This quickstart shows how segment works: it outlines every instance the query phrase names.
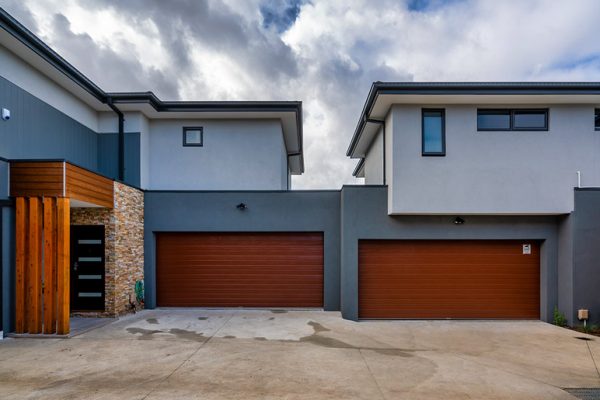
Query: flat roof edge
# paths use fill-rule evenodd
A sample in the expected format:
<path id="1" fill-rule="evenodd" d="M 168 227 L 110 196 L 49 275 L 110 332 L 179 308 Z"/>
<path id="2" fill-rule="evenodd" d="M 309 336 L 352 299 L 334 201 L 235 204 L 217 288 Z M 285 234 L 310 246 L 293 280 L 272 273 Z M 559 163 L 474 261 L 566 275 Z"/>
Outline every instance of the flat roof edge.
<path id="1" fill-rule="evenodd" d="M 347 157 L 353 157 L 353 153 L 363 131 L 372 109 L 379 95 L 391 95 L 395 94 L 416 95 L 555 95 L 559 94 L 568 95 L 600 95 L 600 82 L 383 82 L 377 81 L 372 84 L 355 130 L 346 153 Z"/>

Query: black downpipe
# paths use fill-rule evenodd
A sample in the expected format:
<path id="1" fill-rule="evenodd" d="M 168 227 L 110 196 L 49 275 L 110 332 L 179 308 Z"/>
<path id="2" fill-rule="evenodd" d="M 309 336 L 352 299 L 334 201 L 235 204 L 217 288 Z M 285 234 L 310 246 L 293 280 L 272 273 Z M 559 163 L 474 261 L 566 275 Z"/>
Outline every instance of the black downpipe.
<path id="1" fill-rule="evenodd" d="M 125 151 L 124 120 L 124 116 L 122 112 L 115 106 L 111 97 L 109 97 L 107 101 L 108 106 L 117 114 L 118 118 L 118 177 L 119 181 L 124 181 L 125 167 Z"/>
<path id="2" fill-rule="evenodd" d="M 387 182 L 386 175 L 386 127 L 385 120 L 380 120 L 365 118 L 365 122 L 379 124 L 382 126 L 383 142 L 383 185 L 386 185 L 386 180 Z"/>

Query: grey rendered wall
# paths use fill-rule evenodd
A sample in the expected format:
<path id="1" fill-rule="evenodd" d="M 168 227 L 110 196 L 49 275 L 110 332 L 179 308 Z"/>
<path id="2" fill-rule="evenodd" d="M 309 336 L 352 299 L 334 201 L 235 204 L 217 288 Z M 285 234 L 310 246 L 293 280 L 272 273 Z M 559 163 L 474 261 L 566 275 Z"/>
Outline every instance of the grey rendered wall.
<path id="1" fill-rule="evenodd" d="M 9 165 L 7 161 L 0 159 L 0 200 L 9 198 Z"/>
<path id="2" fill-rule="evenodd" d="M 558 308 L 567 318 L 571 325 L 573 321 L 573 279 L 574 255 L 573 251 L 574 239 L 574 225 L 575 218 L 574 213 L 561 216 L 557 217 L 559 222 L 558 229 L 558 291 L 559 295 L 558 304 Z"/>
<path id="3" fill-rule="evenodd" d="M 15 263 L 15 256 L 14 252 L 15 244 L 14 240 L 15 234 L 14 229 L 15 225 L 14 216 L 14 209 L 10 207 L 0 207 L 0 236 L 1 240 L 0 247 L 0 272 L 2 275 L 2 290 L 0 294 L 2 297 L 2 327 L 5 333 L 13 331 L 15 287 L 13 283 L 15 279 L 14 267 Z"/>
<path id="4" fill-rule="evenodd" d="M 364 172 L 365 184 L 370 185 L 380 185 L 384 183 L 383 180 L 383 129 L 380 129 L 367 152 L 365 157 Z"/>
<path id="5" fill-rule="evenodd" d="M 160 232 L 233 232 L 237 231 L 256 232 L 276 231 L 283 232 L 324 232 L 324 309 L 329 310 L 340 310 L 340 226 L 339 191 L 241 191 L 203 192 L 160 192 L 146 191 L 145 196 L 145 235 L 144 239 L 145 253 L 145 270 L 146 306 L 153 309 L 156 305 L 155 281 L 155 233 Z M 249 207 L 244 211 L 240 211 L 236 207 L 241 201 Z"/>
<path id="6" fill-rule="evenodd" d="M 97 169 L 97 134 L 90 129 L 30 94 L 2 77 L 0 77 L 0 108 L 8 108 L 11 112 L 11 119 L 7 121 L 0 121 L 0 156 L 9 159 L 66 159 L 83 167 L 93 170 Z"/>
<path id="7" fill-rule="evenodd" d="M 98 135 L 98 172 L 99 172 L 113 179 L 118 179 L 118 133 L 104 133 Z M 140 169 L 141 165 L 140 160 L 140 133 L 136 132 L 125 132 L 125 167 L 124 182 L 140 188 Z"/>
<path id="8" fill-rule="evenodd" d="M 390 213 L 405 214 L 565 214 L 573 211 L 573 188 L 578 185 L 576 171 L 581 171 L 583 186 L 600 186 L 600 136 L 593 126 L 594 107 L 585 105 L 553 105 L 549 107 L 549 131 L 478 132 L 476 126 L 478 105 L 428 105 L 424 107 L 443 107 L 446 111 L 446 157 L 421 157 L 421 105 L 393 105 L 393 119 L 393 176 L 390 207 Z M 544 105 L 519 105 L 523 107 L 544 107 Z"/>
<path id="9" fill-rule="evenodd" d="M 288 169 L 281 123 L 276 120 L 154 120 L 150 122 L 149 146 L 150 152 L 148 188 L 152 190 L 286 190 Z M 184 126 L 202 126 L 204 130 L 202 147 L 183 147 L 182 130 Z"/>
<path id="10" fill-rule="evenodd" d="M 549 321 L 552 317 L 552 311 L 558 300 L 557 285 L 558 242 L 557 227 L 557 218 L 552 216 L 467 216 L 463 225 L 453 225 L 454 216 L 387 216 L 387 188 L 383 186 L 343 186 L 341 194 L 341 261 L 342 265 L 341 276 L 341 307 L 343 318 L 358 320 L 358 239 L 365 239 L 496 239 L 537 240 L 542 241 L 541 252 L 541 308 L 540 312 L 542 320 Z"/>
<path id="11" fill-rule="evenodd" d="M 573 287 L 572 291 L 573 297 L 572 312 L 566 315 L 572 324 L 576 325 L 581 323 L 577 320 L 577 309 L 590 309 L 590 324 L 600 324 L 600 206 L 600 188 L 591 190 L 575 190 L 575 211 L 573 215 L 573 273 L 572 277 Z"/>

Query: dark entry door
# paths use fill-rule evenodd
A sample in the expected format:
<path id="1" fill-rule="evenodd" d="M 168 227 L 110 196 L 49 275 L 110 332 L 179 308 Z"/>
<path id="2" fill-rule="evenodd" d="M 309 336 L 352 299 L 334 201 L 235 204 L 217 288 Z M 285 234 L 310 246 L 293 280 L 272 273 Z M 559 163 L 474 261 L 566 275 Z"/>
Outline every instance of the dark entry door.
<path id="1" fill-rule="evenodd" d="M 71 311 L 104 311 L 105 297 L 105 246 L 104 233 L 105 229 L 103 225 L 73 225 L 71 228 Z"/>

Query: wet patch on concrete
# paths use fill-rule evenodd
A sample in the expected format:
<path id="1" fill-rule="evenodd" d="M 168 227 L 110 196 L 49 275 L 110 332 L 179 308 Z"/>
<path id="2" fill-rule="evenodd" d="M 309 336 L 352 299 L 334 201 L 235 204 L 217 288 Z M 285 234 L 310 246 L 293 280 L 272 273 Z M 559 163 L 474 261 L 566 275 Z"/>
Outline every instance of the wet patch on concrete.
<path id="1" fill-rule="evenodd" d="M 236 339 L 236 336 L 228 335 L 227 335 L 222 338 L 226 339 Z"/>
<path id="2" fill-rule="evenodd" d="M 287 310 L 273 309 L 269 311 L 271 311 L 271 313 L 280 314 L 288 313 L 288 311 Z"/>
<path id="3" fill-rule="evenodd" d="M 145 320 L 147 321 L 146 322 L 150 324 L 159 324 L 158 320 L 155 318 L 149 318 Z"/>
<path id="4" fill-rule="evenodd" d="M 331 331 L 330 329 L 326 328 L 322 325 L 321 324 L 314 321 L 309 321 L 307 324 L 313 328 L 315 333 L 326 332 Z"/>
<path id="5" fill-rule="evenodd" d="M 140 335 L 137 339 L 144 340 L 151 340 L 153 339 L 153 335 L 159 333 L 166 333 L 160 330 L 152 330 L 140 328 L 131 327 L 126 329 L 128 333 L 136 335 L 138 334 Z"/>
<path id="6" fill-rule="evenodd" d="M 138 340 L 153 340 L 156 334 L 170 334 L 175 336 L 176 338 L 181 339 L 202 342 L 208 339 L 200 332 L 190 331 L 181 329 L 173 328 L 167 331 L 157 330 L 152 330 L 140 328 L 132 327 L 125 330 L 130 334 L 139 335 Z"/>
<path id="7" fill-rule="evenodd" d="M 198 321 L 199 320 L 203 321 L 208 319 L 208 317 L 198 317 Z"/>
<path id="8" fill-rule="evenodd" d="M 271 320 L 270 321 L 275 319 L 275 317 L 271 317 L 267 320 Z"/>
<path id="9" fill-rule="evenodd" d="M 178 329 L 174 328 L 167 331 L 171 334 L 175 335 L 177 338 L 182 339 L 195 341 L 202 342 L 206 340 L 207 339 L 203 334 L 202 332 L 198 332 L 181 329 Z"/>
<path id="10" fill-rule="evenodd" d="M 355 346 L 341 340 L 325 336 L 321 336 L 320 333 L 332 331 L 331 330 L 314 321 L 309 321 L 307 324 L 313 328 L 314 333 L 310 335 L 302 337 L 298 340 L 301 342 L 310 343 L 322 347 L 344 349 L 369 350 L 384 355 L 406 357 L 413 357 L 410 353 L 416 351 L 411 349 L 384 348 L 374 347 L 365 347 Z"/>
<path id="11" fill-rule="evenodd" d="M 261 341 L 267 341 L 267 338 L 265 337 L 254 337 L 254 340 Z"/>

